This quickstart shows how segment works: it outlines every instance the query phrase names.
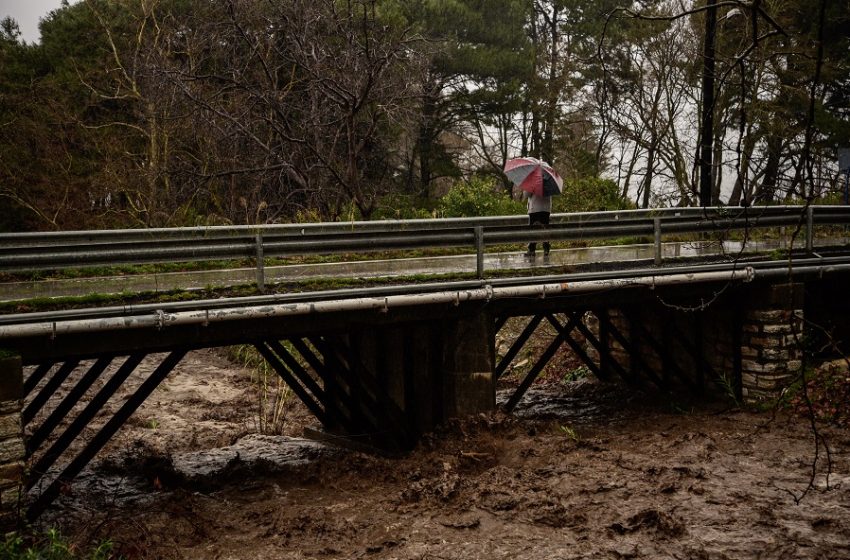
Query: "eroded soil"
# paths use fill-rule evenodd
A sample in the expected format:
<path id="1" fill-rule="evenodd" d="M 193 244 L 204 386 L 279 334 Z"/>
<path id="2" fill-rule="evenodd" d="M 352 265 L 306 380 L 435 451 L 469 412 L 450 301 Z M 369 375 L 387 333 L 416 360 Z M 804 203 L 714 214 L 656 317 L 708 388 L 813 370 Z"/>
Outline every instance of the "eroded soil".
<path id="1" fill-rule="evenodd" d="M 511 416 L 495 413 L 457 421 L 426 437 L 413 452 L 402 458 L 380 457 L 282 437 L 256 436 L 256 397 L 250 375 L 209 350 L 190 354 L 93 464 L 41 519 L 42 525 L 56 524 L 78 544 L 112 538 L 116 552 L 130 558 L 373 558 L 377 559 L 626 558 L 736 559 L 749 558 L 850 558 L 850 432 L 836 428 L 822 428 L 831 449 L 832 473 L 827 481 L 823 448 L 814 486 L 798 504 L 796 500 L 810 482 L 815 447 L 808 423 L 790 415 L 746 412 L 724 405 L 693 405 L 645 396 L 630 390 L 585 381 L 537 385 L 527 401 L 536 404 Z M 285 435 L 296 436 L 312 421 L 300 405 L 290 398 Z"/>

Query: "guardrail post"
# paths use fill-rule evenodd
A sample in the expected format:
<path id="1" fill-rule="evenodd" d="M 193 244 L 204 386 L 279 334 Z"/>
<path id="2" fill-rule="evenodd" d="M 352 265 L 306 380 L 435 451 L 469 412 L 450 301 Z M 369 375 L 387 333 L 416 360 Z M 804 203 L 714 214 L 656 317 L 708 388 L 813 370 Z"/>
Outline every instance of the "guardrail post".
<path id="1" fill-rule="evenodd" d="M 475 226 L 474 232 L 476 255 L 476 273 L 478 279 L 482 279 L 484 271 L 484 241 L 483 226 Z"/>
<path id="2" fill-rule="evenodd" d="M 654 264 L 657 266 L 661 265 L 662 261 L 661 232 L 661 218 L 656 216 L 653 220 L 654 234 Z"/>
<path id="3" fill-rule="evenodd" d="M 807 208 L 806 238 L 806 249 L 807 253 L 813 253 L 813 213 L 814 207 L 810 204 Z"/>
<path id="4" fill-rule="evenodd" d="M 264 256 L 262 233 L 257 233 L 256 238 L 256 282 L 258 291 L 265 292 Z"/>

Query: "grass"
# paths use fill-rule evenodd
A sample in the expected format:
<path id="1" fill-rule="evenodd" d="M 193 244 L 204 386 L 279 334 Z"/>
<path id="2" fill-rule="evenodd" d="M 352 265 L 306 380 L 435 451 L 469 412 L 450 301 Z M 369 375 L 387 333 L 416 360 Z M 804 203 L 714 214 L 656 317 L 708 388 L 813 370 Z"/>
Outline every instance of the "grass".
<path id="1" fill-rule="evenodd" d="M 136 293 L 124 292 L 116 294 L 91 294 L 83 296 L 68 296 L 52 298 L 42 297 L 25 300 L 0 303 L 0 313 L 18 313 L 63 309 L 93 307 L 116 305 L 128 305 L 149 302 L 185 301 L 199 298 L 199 293 L 183 290 L 165 293 L 149 292 Z"/>
<path id="2" fill-rule="evenodd" d="M 561 434 L 575 442 L 579 442 L 580 437 L 575 429 L 567 425 L 559 425 L 559 430 Z"/>
<path id="3" fill-rule="evenodd" d="M 292 390 L 272 368 L 254 346 L 245 344 L 228 347 L 226 351 L 227 358 L 250 371 L 252 381 L 255 385 L 257 401 L 256 419 L 257 423 L 257 431 L 262 434 L 278 435 L 282 433 L 286 422 L 286 406 L 293 394 Z M 284 347 L 292 353 L 291 345 L 287 342 L 283 342 Z"/>
<path id="4" fill-rule="evenodd" d="M 173 272 L 184 272 L 214 270 L 238 267 L 253 267 L 253 261 L 247 260 L 241 260 L 231 261 L 220 260 L 210 261 L 173 262 L 107 266 L 74 268 L 70 268 L 58 270 L 44 270 L 16 273 L 6 273 L 0 274 L 0 281 L 5 282 L 28 281 L 39 281 L 55 279 L 69 279 L 88 278 L 104 276 L 120 276 L 150 274 L 157 274 Z"/>
<path id="5" fill-rule="evenodd" d="M 118 558 L 113 552 L 113 544 L 109 541 L 105 541 L 90 549 L 86 550 L 69 543 L 56 529 L 51 529 L 43 534 L 33 534 L 27 535 L 17 532 L 7 533 L 4 541 L 0 541 L 0 559 L 7 560 L 109 560 Z"/>

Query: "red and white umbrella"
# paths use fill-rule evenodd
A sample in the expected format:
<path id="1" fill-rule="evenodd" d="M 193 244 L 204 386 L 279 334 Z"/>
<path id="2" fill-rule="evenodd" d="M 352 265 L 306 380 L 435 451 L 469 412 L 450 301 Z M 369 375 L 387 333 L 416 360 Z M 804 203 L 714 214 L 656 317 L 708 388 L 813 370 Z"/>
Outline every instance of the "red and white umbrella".
<path id="1" fill-rule="evenodd" d="M 559 174 L 547 163 L 532 157 L 522 157 L 508 160 L 505 166 L 504 172 L 511 181 L 521 189 L 536 196 L 551 196 L 561 194 L 563 187 L 563 181 Z"/>

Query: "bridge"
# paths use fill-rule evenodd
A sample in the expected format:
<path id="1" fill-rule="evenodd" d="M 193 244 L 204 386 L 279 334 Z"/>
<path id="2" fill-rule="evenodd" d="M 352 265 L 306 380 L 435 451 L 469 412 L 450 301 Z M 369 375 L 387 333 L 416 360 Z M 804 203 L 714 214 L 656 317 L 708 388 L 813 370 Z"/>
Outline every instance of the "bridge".
<path id="1" fill-rule="evenodd" d="M 38 517 L 132 415 L 190 350 L 239 344 L 252 344 L 315 416 L 325 432 L 385 450 L 406 451 L 414 445 L 420 435 L 449 418 L 495 409 L 495 385 L 542 323 L 556 333 L 503 406 L 511 411 L 561 346 L 566 344 L 596 377 L 666 391 L 687 391 L 697 395 L 719 390 L 748 401 L 773 397 L 802 369 L 802 336 L 826 338 L 837 351 L 846 344 L 848 327 L 846 292 L 850 261 L 844 236 L 850 213 L 845 206 L 702 209 L 672 209 L 555 215 L 548 229 L 527 227 L 523 216 L 470 219 L 0 235 L 0 271 L 7 274 L 78 267 L 182 261 L 252 259 L 255 293 L 246 296 L 0 314 L 0 345 L 7 350 L 0 365 L 0 506 L 12 515 L 23 506 L 29 519 Z M 384 252 L 422 249 L 467 251 L 468 267 L 453 276 L 339 289 L 278 292 L 268 278 L 269 259 L 323 253 Z M 509 274 L 496 266 L 504 247 L 534 240 L 585 241 L 623 238 L 648 242 L 633 260 L 565 267 L 552 262 L 528 262 Z M 89 440 L 81 436 L 108 401 L 149 355 L 158 361 L 134 392 Z M 510 319 L 525 321 L 520 335 L 498 353 L 495 340 Z M 683 241 L 701 248 L 693 257 L 669 256 L 668 248 Z M 775 238 L 777 251 L 750 251 L 759 239 Z"/>

